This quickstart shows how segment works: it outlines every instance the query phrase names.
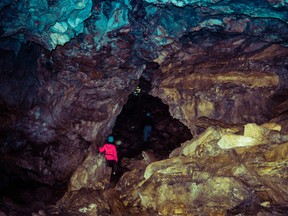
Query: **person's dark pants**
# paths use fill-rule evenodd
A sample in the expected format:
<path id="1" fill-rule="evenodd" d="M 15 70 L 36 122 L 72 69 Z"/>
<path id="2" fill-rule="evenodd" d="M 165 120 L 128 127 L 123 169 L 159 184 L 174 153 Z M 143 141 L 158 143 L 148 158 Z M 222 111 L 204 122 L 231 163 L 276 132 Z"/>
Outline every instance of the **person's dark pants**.
<path id="1" fill-rule="evenodd" d="M 106 160 L 107 167 L 108 166 L 112 168 L 112 174 L 115 174 L 117 170 L 117 162 L 114 160 Z"/>
<path id="2" fill-rule="evenodd" d="M 143 136 L 144 142 L 147 142 L 151 135 L 152 130 L 152 126 L 148 125 L 144 127 Z"/>

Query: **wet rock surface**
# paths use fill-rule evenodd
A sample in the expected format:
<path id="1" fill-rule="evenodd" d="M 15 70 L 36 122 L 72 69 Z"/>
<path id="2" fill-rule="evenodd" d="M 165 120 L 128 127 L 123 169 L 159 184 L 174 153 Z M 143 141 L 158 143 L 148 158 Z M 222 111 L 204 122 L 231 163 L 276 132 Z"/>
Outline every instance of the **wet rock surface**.
<path id="1" fill-rule="evenodd" d="M 27 214 L 42 215 L 56 214 L 73 215 L 153 215 L 162 214 L 197 215 L 204 212 L 208 215 L 242 214 L 251 215 L 286 215 L 287 191 L 282 187 L 287 181 L 287 82 L 288 53 L 287 46 L 287 2 L 266 0 L 248 1 L 165 1 L 103 1 L 57 1 L 19 1 L 5 0 L 0 3 L 0 155 L 1 185 L 0 214 L 23 215 Z M 112 177 L 97 149 L 110 133 L 123 142 L 118 148 L 121 161 L 118 174 Z M 149 143 L 143 143 L 141 121 L 147 110 L 153 114 L 155 125 Z M 132 94 L 139 85 L 142 90 L 139 96 Z M 14 186 L 20 183 L 24 185 L 19 191 Z M 45 200 L 36 198 L 41 194 L 46 194 Z"/>

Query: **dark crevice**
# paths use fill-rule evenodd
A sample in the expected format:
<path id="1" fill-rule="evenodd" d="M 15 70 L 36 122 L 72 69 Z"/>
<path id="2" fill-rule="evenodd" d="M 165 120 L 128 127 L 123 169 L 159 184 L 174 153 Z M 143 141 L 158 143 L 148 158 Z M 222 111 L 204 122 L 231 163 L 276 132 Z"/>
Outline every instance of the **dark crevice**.
<path id="1" fill-rule="evenodd" d="M 190 130 L 184 125 L 176 119 L 173 118 L 170 114 L 168 105 L 164 104 L 161 100 L 148 94 L 150 88 L 149 83 L 144 79 L 140 79 L 139 86 L 141 91 L 138 93 L 131 94 L 126 104 L 117 118 L 113 131 L 116 138 L 122 141 L 122 144 L 118 148 L 120 158 L 127 157 L 131 158 L 135 157 L 145 150 L 151 150 L 156 154 L 162 158 L 167 158 L 172 150 L 180 146 L 180 144 L 192 138 Z M 154 124 L 151 136 L 148 142 L 144 142 L 143 137 L 143 120 L 147 112 L 151 113 Z"/>
<path id="2" fill-rule="evenodd" d="M 37 212 L 41 209 L 47 212 L 48 205 L 55 205 L 59 199 L 63 196 L 67 188 L 67 183 L 57 183 L 53 185 L 49 185 L 38 182 L 31 179 L 31 176 L 37 174 L 30 170 L 19 167 L 8 159 L 2 158 L 0 168 L 0 211 L 6 212 L 16 216 L 25 215 L 31 215 L 31 212 Z"/>

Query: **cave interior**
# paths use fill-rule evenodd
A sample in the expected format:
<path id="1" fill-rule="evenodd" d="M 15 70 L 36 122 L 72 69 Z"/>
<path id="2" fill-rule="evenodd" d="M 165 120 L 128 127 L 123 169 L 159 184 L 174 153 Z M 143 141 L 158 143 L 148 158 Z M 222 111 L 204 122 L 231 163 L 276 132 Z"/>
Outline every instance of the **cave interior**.
<path id="1" fill-rule="evenodd" d="M 288 0 L 202 0 L 119 0 L 115 1 L 95 0 L 35 0 L 23 1 L 1 0 L 0 8 L 0 216 L 30 215 L 37 216 L 58 215 L 89 216 L 102 215 L 184 215 L 235 215 L 280 216 L 288 214 L 288 77 Z M 103 155 L 98 151 L 110 134 L 121 143 L 116 145 L 119 159 L 117 172 L 114 176 Z M 154 124 L 149 141 L 143 142 L 143 120 L 147 113 L 151 114 Z"/>

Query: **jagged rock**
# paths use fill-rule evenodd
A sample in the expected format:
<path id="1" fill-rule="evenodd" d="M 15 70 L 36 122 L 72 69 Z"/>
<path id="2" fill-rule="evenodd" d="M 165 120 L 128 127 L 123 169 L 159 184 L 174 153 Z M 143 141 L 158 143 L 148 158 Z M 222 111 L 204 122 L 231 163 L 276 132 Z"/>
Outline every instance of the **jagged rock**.
<path id="1" fill-rule="evenodd" d="M 231 178 L 223 177 L 208 177 L 208 179 L 203 179 L 203 177 L 197 178 L 192 178 L 190 183 L 186 182 L 185 186 L 180 182 L 176 182 L 170 178 L 167 179 L 155 174 L 151 181 L 150 186 L 148 185 L 140 190 L 141 204 L 142 205 L 147 208 L 151 208 L 163 215 L 169 215 L 174 214 L 185 215 L 193 213 L 193 206 L 204 205 L 209 202 L 210 209 L 213 206 L 217 208 L 226 208 L 226 209 L 239 204 L 248 196 L 249 191 L 238 182 Z M 161 179 L 163 183 L 155 188 L 155 184 Z"/>
<path id="2" fill-rule="evenodd" d="M 281 125 L 281 131 L 284 133 L 288 133 L 287 118 L 288 120 L 287 116 L 287 113 L 284 113 L 274 118 L 269 122 L 274 123 Z"/>
<path id="3" fill-rule="evenodd" d="M 16 121 L 12 120 L 13 124 L 8 126 L 12 128 L 17 127 L 28 137 L 32 144 L 32 149 L 37 149 L 33 151 L 35 159 L 44 156 L 45 160 L 39 160 L 39 166 L 33 165 L 33 172 L 38 173 L 40 177 L 37 181 L 45 182 L 50 184 L 56 181 L 67 181 L 71 174 L 82 162 L 87 155 L 89 146 L 95 142 L 95 145 L 101 145 L 107 134 L 113 128 L 116 118 L 113 113 L 120 113 L 123 105 L 126 101 L 126 97 L 132 92 L 133 87 L 137 85 L 135 81 L 143 71 L 144 67 L 137 67 L 138 72 L 134 73 L 134 67 L 123 67 L 122 70 L 123 79 L 119 79 L 109 72 L 105 72 L 106 75 L 102 74 L 101 70 L 90 70 L 91 66 L 90 62 L 94 57 L 91 56 L 84 58 L 84 64 L 81 64 L 81 69 L 78 68 L 79 63 L 70 58 L 71 64 L 66 65 L 60 59 L 72 55 L 68 51 L 59 50 L 52 55 L 47 53 L 41 56 L 39 60 L 30 65 L 30 68 L 34 67 L 34 63 L 39 63 L 38 68 L 44 73 L 39 73 L 39 78 L 41 81 L 38 91 L 30 90 L 24 91 L 26 96 L 21 95 L 27 106 L 31 110 L 21 114 Z M 30 99 L 34 94 L 41 95 L 41 103 L 36 106 L 34 100 Z M 132 54 L 128 52 L 128 55 L 119 57 L 122 62 L 128 60 Z M 30 71 L 29 67 L 19 60 L 23 66 L 23 71 Z M 100 62 L 106 60 L 102 55 L 96 57 Z M 122 50 L 129 45 L 115 43 L 115 46 L 121 45 Z M 75 58 L 81 59 L 82 54 L 76 53 Z M 108 88 L 115 93 L 110 94 L 104 89 Z M 113 64 L 118 72 L 118 61 Z M 106 76 L 106 80 L 100 80 L 102 76 Z M 112 102 L 115 95 L 117 102 Z M 111 118 L 109 121 L 107 117 L 111 114 Z M 31 86 L 25 82 L 24 86 Z M 49 70 L 53 66 L 55 70 Z M 83 72 L 89 71 L 88 75 Z M 25 53 L 19 56 L 22 58 Z M 18 100 L 16 96 L 13 100 Z M 69 66 L 69 70 L 65 69 Z M 28 149 L 22 150 L 29 151 Z"/>
<path id="4" fill-rule="evenodd" d="M 140 183 L 138 187 L 134 188 L 138 191 L 140 199 L 137 199 L 139 206 L 140 204 L 146 208 L 153 208 L 155 211 L 164 215 L 177 214 L 182 215 L 186 215 L 193 212 L 193 209 L 199 205 L 203 206 L 205 202 L 215 207 L 220 206 L 228 208 L 241 202 L 248 196 L 248 189 L 232 178 L 226 177 L 213 177 L 210 173 L 200 171 L 196 159 L 180 158 L 172 158 L 170 159 L 153 163 L 148 166 L 144 174 L 146 181 Z M 234 193 L 234 199 L 230 196 Z M 229 203 L 225 198 L 230 199 Z M 135 197 L 132 201 L 135 202 Z"/>
<path id="5" fill-rule="evenodd" d="M 245 42 L 240 38 L 235 37 L 228 42 L 219 43 L 214 47 L 210 47 L 209 42 L 200 44 L 194 44 L 189 43 L 174 55 L 173 59 L 167 58 L 160 65 L 162 72 L 158 73 L 153 84 L 152 94 L 161 98 L 164 102 L 168 104 L 171 115 L 176 118 L 189 127 L 193 134 L 197 135 L 198 131 L 196 127 L 198 117 L 204 116 L 224 122 L 228 119 L 235 124 L 239 124 L 246 121 L 260 123 L 267 122 L 267 116 L 260 113 L 268 113 L 267 106 L 268 100 L 265 102 L 264 98 L 269 98 L 277 89 L 280 79 L 276 74 L 271 71 L 263 73 L 261 68 L 267 63 L 264 56 L 268 56 L 273 50 L 278 52 L 275 57 L 280 59 L 286 54 L 286 49 L 279 47 L 279 49 L 273 46 L 264 48 L 264 44 L 256 46 L 251 45 L 247 50 L 243 49 L 243 54 L 254 52 L 255 56 L 251 53 L 249 60 L 247 59 L 255 71 L 253 72 L 247 68 L 243 68 L 245 63 L 241 59 L 242 54 L 238 52 L 238 57 L 228 56 L 223 53 L 226 45 L 237 46 Z M 218 59 L 223 55 L 223 63 L 211 61 L 206 58 L 207 54 L 213 59 L 216 54 Z M 190 54 L 192 49 L 198 53 L 197 57 Z M 198 62 L 193 67 L 193 63 L 186 66 L 188 62 Z M 261 49 L 262 56 L 255 53 Z M 258 76 L 260 76 L 262 81 L 258 82 Z M 227 59 L 229 59 L 230 64 L 226 64 Z M 223 99 L 224 94 L 228 99 L 230 100 Z M 249 79 L 246 78 L 249 72 Z M 239 67 L 239 71 L 234 70 Z M 167 76 L 170 72 L 172 76 Z M 251 119 L 246 119 L 249 115 Z M 233 89 L 232 93 L 229 89 Z M 232 48 L 237 50 L 237 47 Z M 174 74 L 177 73 L 177 78 Z M 214 52 L 209 51 L 213 49 Z M 195 37 L 195 43 L 197 42 Z"/>
<path id="6" fill-rule="evenodd" d="M 125 211 L 125 207 L 120 201 L 120 194 L 116 190 L 111 188 L 104 191 L 97 190 L 93 190 L 86 188 L 81 188 L 80 190 L 76 190 L 67 192 L 66 193 L 56 205 L 53 210 L 57 209 L 58 214 L 75 215 L 95 216 L 98 215 L 122 215 Z"/>
<path id="7" fill-rule="evenodd" d="M 56 1 L 50 2 L 45 0 L 41 1 L 33 1 L 21 2 L 13 2 L 11 1 L 6 3 L 6 9 L 7 15 L 1 23 L 4 32 L 3 37 L 13 37 L 22 42 L 30 41 L 34 41 L 44 46 L 48 49 L 52 50 L 58 45 L 63 45 L 68 42 L 74 37 L 84 32 L 84 27 L 83 23 L 91 14 L 92 4 L 92 0 L 74 1 Z"/>
<path id="8" fill-rule="evenodd" d="M 273 1 L 275 0 L 266 0 L 270 5 L 276 8 L 283 8 L 281 7 L 287 8 L 288 4 L 287 1 L 283 0 Z"/>
<path id="9" fill-rule="evenodd" d="M 219 140 L 218 145 L 223 149 L 228 149 L 232 148 L 243 147 L 259 145 L 261 144 L 258 140 L 251 137 L 244 136 L 232 134 L 226 134 Z"/>
<path id="10" fill-rule="evenodd" d="M 265 153 L 265 159 L 269 162 L 273 162 L 281 160 L 284 160 L 288 155 L 288 146 L 286 142 L 285 143 L 278 145 L 274 146 Z"/>
<path id="11" fill-rule="evenodd" d="M 125 215 L 126 211 L 126 209 L 122 202 L 120 200 L 120 196 L 119 191 L 118 191 L 114 189 L 108 189 L 108 190 L 104 192 L 104 197 L 111 209 L 113 215 L 117 215 L 118 216 Z"/>
<path id="12" fill-rule="evenodd" d="M 143 175 L 145 179 L 139 179 L 138 183 L 134 181 L 134 186 L 130 186 L 128 190 L 124 187 L 119 187 L 118 190 L 125 194 L 122 198 L 126 206 L 132 206 L 132 203 L 145 209 L 151 208 L 159 214 L 166 215 L 176 214 L 179 215 L 191 215 L 199 213 L 201 211 L 208 215 L 212 214 L 225 215 L 228 210 L 235 211 L 241 209 L 241 205 L 245 203 L 252 208 L 248 211 L 261 212 L 261 203 L 273 201 L 273 205 L 285 206 L 288 198 L 288 191 L 283 186 L 287 180 L 287 163 L 288 157 L 287 152 L 287 143 L 277 144 L 273 144 L 269 142 L 268 135 L 269 128 L 275 129 L 280 127 L 274 124 L 265 124 L 266 128 L 253 124 L 248 124 L 245 128 L 246 134 L 255 135 L 260 140 L 265 141 L 263 144 L 254 146 L 241 151 L 227 150 L 221 150 L 217 144 L 226 134 L 224 129 L 208 128 L 204 133 L 181 146 L 178 154 L 170 155 L 169 159 L 153 162 L 148 165 Z M 210 151 L 202 151 L 200 155 L 195 149 L 207 149 L 208 145 Z M 263 132 L 260 137 L 252 132 L 256 130 Z M 133 192 L 130 187 L 134 187 Z"/>
<path id="13" fill-rule="evenodd" d="M 110 168 L 106 166 L 106 160 L 104 156 L 102 155 L 91 152 L 89 154 L 81 165 L 75 171 L 71 177 L 70 180 L 68 187 L 68 191 L 76 191 L 81 189 L 82 188 L 86 188 L 96 190 L 104 189 L 109 185 L 111 172 L 113 170 L 109 169 Z"/>
<path id="14" fill-rule="evenodd" d="M 103 194 L 98 191 L 95 191 L 87 189 L 80 189 L 82 190 L 67 192 L 65 195 L 57 204 L 57 208 L 58 208 L 60 213 L 62 214 L 80 216 L 86 215 L 87 216 L 94 216 L 101 215 L 106 216 L 111 215 L 111 210 L 104 197 Z"/>
<path id="15" fill-rule="evenodd" d="M 209 127 L 220 127 L 229 130 L 231 130 L 231 133 L 239 133 L 243 132 L 243 125 L 241 124 L 230 124 L 220 121 L 218 121 L 214 119 L 209 119 L 209 118 L 205 116 L 200 116 L 202 117 L 197 118 L 195 125 L 198 127 L 206 129 Z"/>
<path id="16" fill-rule="evenodd" d="M 198 154 L 203 151 L 198 149 L 201 149 L 201 146 L 213 145 L 214 142 L 215 144 L 215 140 L 218 140 L 220 135 L 219 131 L 215 130 L 214 128 L 210 127 L 203 133 L 194 139 L 193 138 L 193 143 L 187 144 L 189 145 L 184 145 L 181 152 L 184 156 L 193 155 L 197 152 L 199 152 L 196 154 Z"/>
<path id="17" fill-rule="evenodd" d="M 265 144 L 269 143 L 269 139 L 268 135 L 271 131 L 272 130 L 280 131 L 282 126 L 271 123 L 272 124 L 264 124 L 261 126 L 259 126 L 254 123 L 252 124 L 248 124 L 244 125 L 244 132 L 243 136 L 239 135 L 231 134 L 224 134 L 219 141 L 218 144 L 222 149 L 227 149 L 241 147 L 246 147 L 258 145 Z"/>
<path id="18" fill-rule="evenodd" d="M 32 216 L 46 216 L 46 213 L 42 210 L 40 210 L 36 213 L 32 213 Z"/>
<path id="19" fill-rule="evenodd" d="M 154 152 L 149 151 L 151 152 L 147 151 L 142 151 L 142 155 L 144 160 L 147 165 L 158 160 L 157 157 L 152 153 Z"/>

